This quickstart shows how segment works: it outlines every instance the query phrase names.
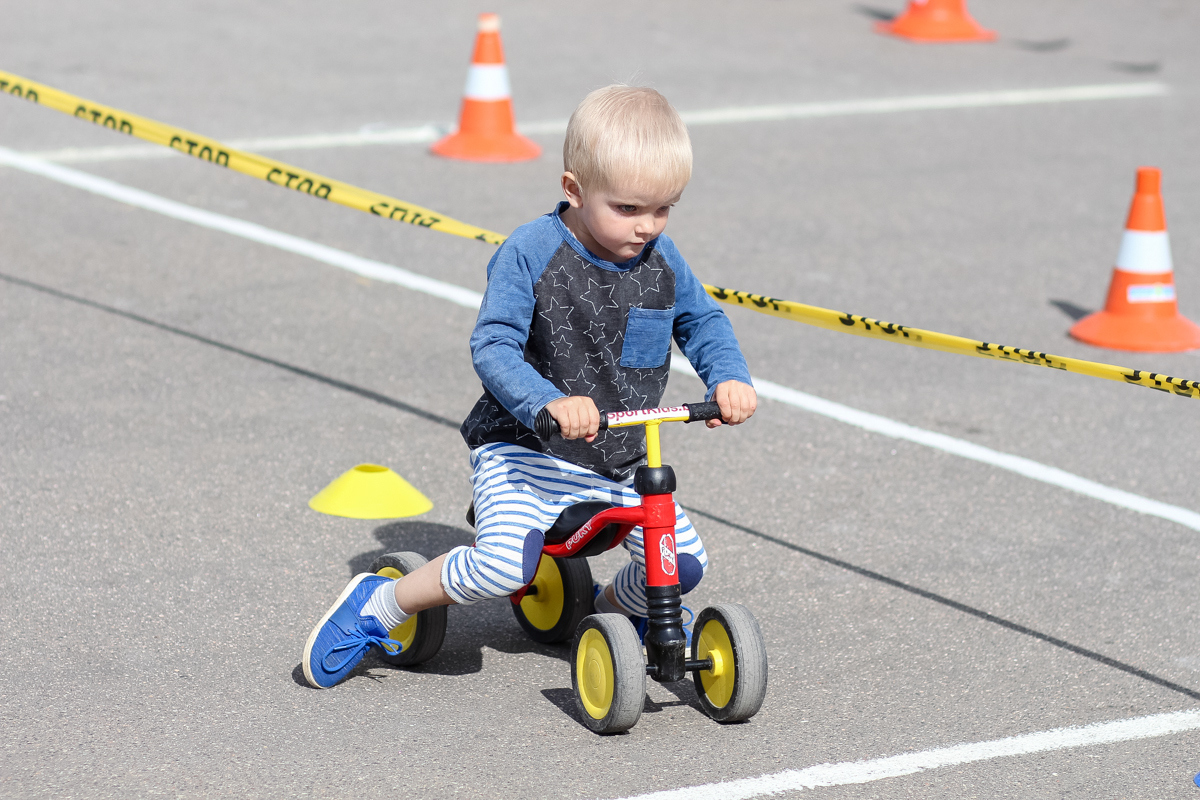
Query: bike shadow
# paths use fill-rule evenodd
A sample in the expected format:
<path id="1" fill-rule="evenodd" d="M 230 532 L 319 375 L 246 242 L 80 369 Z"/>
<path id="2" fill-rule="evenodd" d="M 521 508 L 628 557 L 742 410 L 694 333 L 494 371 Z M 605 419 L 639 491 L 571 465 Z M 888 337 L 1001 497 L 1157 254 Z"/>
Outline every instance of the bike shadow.
<path id="1" fill-rule="evenodd" d="M 642 713 L 647 714 L 659 713 L 670 708 L 686 706 L 702 714 L 705 713 L 697 695 L 694 685 L 689 678 L 679 682 L 661 685 L 674 696 L 675 700 L 657 701 L 647 695 L 644 702 Z M 541 690 L 542 695 L 565 715 L 586 728 L 584 720 L 576 702 L 574 690 L 570 688 L 549 688 Z"/>

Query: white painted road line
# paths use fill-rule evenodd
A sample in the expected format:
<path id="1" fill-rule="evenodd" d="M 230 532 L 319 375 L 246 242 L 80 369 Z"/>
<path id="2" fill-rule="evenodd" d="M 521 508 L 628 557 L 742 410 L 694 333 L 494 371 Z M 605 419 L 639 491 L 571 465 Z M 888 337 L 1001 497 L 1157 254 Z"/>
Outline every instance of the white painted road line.
<path id="1" fill-rule="evenodd" d="M 389 264 L 368 259 L 242 220 L 210 212 L 79 171 L 31 158 L 0 147 L 0 163 L 136 207 L 203 227 L 216 230 L 313 259 L 374 280 L 395 284 L 447 300 L 468 308 L 478 309 L 482 299 L 480 293 L 420 275 Z"/>
<path id="2" fill-rule="evenodd" d="M 866 783 L 951 766 L 956 766 L 1002 758 L 1159 737 L 1200 729 L 1200 710 L 1188 710 L 1078 727 L 1068 727 L 996 740 L 966 744 L 864 761 L 817 765 L 799 770 L 788 770 L 763 776 L 657 792 L 629 797 L 623 800 L 744 800 L 791 791 Z"/>
<path id="3" fill-rule="evenodd" d="M 300 255 L 380 282 L 391 283 L 449 301 L 476 311 L 482 300 L 481 293 L 248 222 L 189 206 L 112 181 L 0 148 L 0 163 L 133 206 Z M 967 441 L 915 427 L 808 394 L 756 377 L 753 383 L 761 396 L 818 414 L 882 435 L 904 440 L 1013 472 L 1031 479 L 1072 491 L 1122 508 L 1165 519 L 1200 532 L 1200 513 L 1090 481 L 1080 476 L 1018 456 L 1003 453 Z M 685 360 L 673 359 L 672 368 L 676 373 L 696 375 Z"/>
<path id="4" fill-rule="evenodd" d="M 687 125 L 694 126 L 824 118 L 840 116 L 1046 104 L 1155 97 L 1169 94 L 1169 86 L 1156 82 L 1126 83 L 907 96 L 724 108 L 680 113 Z M 432 143 L 451 130 L 453 125 L 426 125 L 385 130 L 232 140 L 225 143 L 234 148 L 257 153 L 286 150 L 302 150 L 373 145 L 422 144 Z M 164 158 L 179 154 L 167 148 L 149 145 L 71 148 L 27 154 L 41 159 L 65 163 Z M 567 120 L 551 120 L 518 126 L 522 133 L 551 135 L 565 132 Z"/>

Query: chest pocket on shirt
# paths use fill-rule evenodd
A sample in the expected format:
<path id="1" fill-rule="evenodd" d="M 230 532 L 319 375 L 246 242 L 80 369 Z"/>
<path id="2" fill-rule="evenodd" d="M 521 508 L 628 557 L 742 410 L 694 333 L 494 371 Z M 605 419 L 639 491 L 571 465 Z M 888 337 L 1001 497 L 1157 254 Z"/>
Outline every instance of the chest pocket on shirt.
<path id="1" fill-rule="evenodd" d="M 673 329 L 674 307 L 663 309 L 651 309 L 632 307 L 629 311 L 620 360 L 621 367 L 642 369 L 657 368 L 665 363 L 669 350 Z"/>

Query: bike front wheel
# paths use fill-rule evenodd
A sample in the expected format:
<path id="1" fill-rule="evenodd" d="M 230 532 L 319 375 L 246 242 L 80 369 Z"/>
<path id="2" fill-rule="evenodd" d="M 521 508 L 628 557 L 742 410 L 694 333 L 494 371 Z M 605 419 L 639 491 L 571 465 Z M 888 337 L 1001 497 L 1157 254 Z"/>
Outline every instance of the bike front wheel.
<path id="1" fill-rule="evenodd" d="M 724 603 L 706 608 L 698 614 L 693 630 L 692 659 L 712 661 L 710 669 L 697 671 L 692 675 L 701 704 L 708 715 L 722 723 L 743 721 L 753 716 L 761 709 L 767 686 L 767 662 L 765 645 L 759 625 L 749 610 L 740 604 Z"/>

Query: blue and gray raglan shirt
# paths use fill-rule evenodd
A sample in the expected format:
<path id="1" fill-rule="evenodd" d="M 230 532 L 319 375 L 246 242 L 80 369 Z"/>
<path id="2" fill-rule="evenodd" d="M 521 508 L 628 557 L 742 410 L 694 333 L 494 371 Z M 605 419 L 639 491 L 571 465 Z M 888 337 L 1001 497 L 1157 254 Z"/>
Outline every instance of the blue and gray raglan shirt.
<path id="1" fill-rule="evenodd" d="M 672 337 L 708 388 L 708 400 L 719 383 L 734 379 L 750 384 L 750 376 L 729 321 L 685 262 L 666 234 L 649 242 L 638 257 L 622 263 L 607 262 L 590 253 L 570 232 L 559 216 L 568 205 L 563 201 L 555 211 L 518 228 L 498 250 L 488 265 L 488 284 L 470 343 L 474 366 L 485 390 L 460 429 L 470 448 L 503 441 L 553 455 L 619 481 L 627 479 L 645 458 L 644 430 L 639 426 L 600 432 L 594 442 L 538 439 L 531 430 L 536 414 L 550 401 L 568 395 L 589 395 L 602 412 L 653 407 L 659 405 L 668 377 Z"/>

